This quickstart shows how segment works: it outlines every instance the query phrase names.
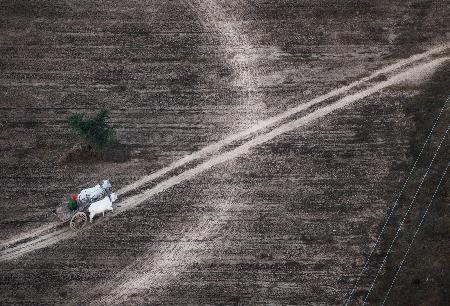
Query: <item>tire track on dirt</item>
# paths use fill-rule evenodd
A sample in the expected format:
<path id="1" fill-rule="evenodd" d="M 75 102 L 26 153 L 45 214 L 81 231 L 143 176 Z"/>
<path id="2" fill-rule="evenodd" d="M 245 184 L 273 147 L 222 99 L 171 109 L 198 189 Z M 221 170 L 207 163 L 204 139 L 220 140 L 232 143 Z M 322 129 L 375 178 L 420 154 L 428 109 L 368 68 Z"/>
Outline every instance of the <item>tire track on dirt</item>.
<path id="1" fill-rule="evenodd" d="M 345 106 L 355 101 L 356 96 L 358 100 L 399 82 L 399 78 L 404 79 L 409 75 L 414 75 L 417 70 L 428 68 L 432 65 L 439 65 L 448 58 L 441 58 L 420 64 L 406 71 L 392 77 L 387 81 L 379 82 L 369 88 L 347 96 L 329 105 L 319 109 L 299 119 L 284 124 L 266 133 L 257 136 L 234 149 L 217 155 L 192 168 L 185 171 L 178 175 L 170 177 L 151 188 L 139 194 L 128 197 L 121 201 L 121 209 L 117 210 L 107 218 L 113 217 L 117 214 L 136 207 L 151 197 L 199 174 L 217 165 L 247 153 L 249 149 L 268 141 L 282 134 L 306 124 L 329 113 L 330 108 L 334 110 L 336 105 L 341 105 L 337 109 Z M 418 54 L 377 71 L 369 76 L 337 89 L 291 109 L 279 115 L 271 117 L 252 127 L 239 133 L 232 135 L 221 141 L 212 144 L 201 150 L 187 156 L 174 163 L 119 190 L 119 194 L 124 194 L 163 176 L 173 170 L 187 164 L 192 161 L 198 160 L 213 153 L 238 140 L 246 139 L 256 132 L 272 126 L 284 119 L 288 118 L 314 105 L 344 93 L 357 86 L 365 83 L 379 76 L 445 51 L 450 47 L 450 42 L 424 53 Z M 70 232 L 67 228 L 57 229 L 41 236 L 43 229 L 39 228 L 25 235 L 26 241 L 22 242 L 16 238 L 11 239 L 15 244 L 1 243 L 0 261 L 14 259 L 28 253 L 76 236 L 76 233 Z M 348 101 L 349 98 L 351 102 L 342 104 L 342 101 Z"/>
<path id="2" fill-rule="evenodd" d="M 166 286 L 178 275 L 197 260 L 195 256 L 186 256 L 195 250 L 201 251 L 196 241 L 212 239 L 217 232 L 221 223 L 220 219 L 202 218 L 198 225 L 189 229 L 183 238 L 178 242 L 171 243 L 161 249 L 156 256 L 144 256 L 118 274 L 116 279 L 107 282 L 114 285 L 103 284 L 99 287 L 104 293 L 108 287 L 110 293 L 106 295 L 101 299 L 92 303 L 93 305 L 118 304 L 125 301 L 131 296 L 143 291 Z M 260 135 L 230 151 L 219 155 L 177 176 L 170 178 L 147 191 L 128 200 L 125 209 L 130 209 L 138 205 L 150 197 L 186 180 L 193 178 L 215 166 L 219 165 L 245 154 L 250 150 L 255 147 L 268 142 L 281 135 L 304 126 L 316 120 L 336 111 L 350 106 L 354 103 L 382 90 L 390 86 L 399 84 L 410 79 L 434 70 L 444 62 L 450 59 L 450 57 L 442 57 L 409 69 L 359 92 L 346 96 L 336 102 L 321 108 L 305 116 L 282 125 L 265 134 Z M 221 205 L 220 211 L 229 211 L 231 203 L 225 203 Z"/>
<path id="3" fill-rule="evenodd" d="M 184 0 L 184 2 L 197 17 L 197 19 L 202 25 L 204 30 L 212 29 L 211 33 L 207 32 L 212 41 L 219 39 L 219 52 L 218 57 L 222 60 L 231 68 L 233 76 L 232 87 L 237 88 L 242 96 L 238 100 L 237 109 L 230 109 L 228 121 L 232 123 L 233 128 L 238 131 L 254 124 L 262 119 L 267 110 L 266 104 L 264 102 L 264 94 L 259 91 L 259 84 L 263 82 L 258 65 L 261 58 L 268 54 L 261 54 L 261 50 L 254 46 L 246 33 L 245 35 L 244 28 L 238 23 L 242 22 L 242 18 L 235 16 L 236 9 L 244 9 L 249 5 L 239 1 L 215 0 Z"/>
<path id="4" fill-rule="evenodd" d="M 251 95 L 248 100 L 255 98 L 255 93 L 258 89 L 259 74 L 256 66 L 257 58 L 252 56 L 254 47 L 247 36 L 238 25 L 233 25 L 239 22 L 232 16 L 225 13 L 224 9 L 227 5 L 227 1 L 213 0 L 185 0 L 186 5 L 190 7 L 193 12 L 196 13 L 205 30 L 212 28 L 214 31 L 214 37 L 219 37 L 221 48 L 225 54 L 225 61 L 232 67 L 235 76 L 234 85 L 240 88 Z"/>
<path id="5" fill-rule="evenodd" d="M 185 0 L 184 2 L 197 16 L 204 29 L 213 29 L 215 34 L 219 37 L 221 47 L 224 53 L 223 57 L 229 66 L 232 68 L 234 76 L 234 86 L 240 88 L 246 95 L 242 104 L 249 108 L 255 108 L 255 106 L 260 105 L 261 95 L 257 92 L 259 75 L 258 70 L 256 67 L 257 59 L 253 55 L 253 48 L 248 38 L 238 26 L 234 25 L 237 21 L 230 16 L 226 15 L 218 0 L 207 0 L 203 1 L 193 0 Z M 197 160 L 224 147 L 253 133 L 253 129 L 248 129 L 235 136 L 231 135 L 223 140 L 208 146 L 195 153 L 188 155 L 168 166 L 127 186 L 121 188 L 118 192 L 119 195 L 124 194 L 163 176 L 169 172 L 185 165 L 190 162 Z M 238 118 L 242 121 L 255 121 L 248 118 Z M 252 112 L 261 112 L 258 106 Z"/>
<path id="6" fill-rule="evenodd" d="M 41 236 L 37 238 L 5 250 L 0 253 L 0 261 L 4 261 L 8 260 L 15 259 L 23 255 L 31 252 L 37 250 L 53 245 L 61 241 L 72 238 L 77 236 L 76 232 L 71 231 L 69 228 L 63 228 L 46 234 Z"/>
<path id="7" fill-rule="evenodd" d="M 376 71 L 368 76 L 344 86 L 333 90 L 327 93 L 295 107 L 289 109 L 278 115 L 270 117 L 238 133 L 229 136 L 222 140 L 207 146 L 200 150 L 186 156 L 165 167 L 122 188 L 118 191 L 118 195 L 123 195 L 155 180 L 176 169 L 181 167 L 193 161 L 198 160 L 218 151 L 223 148 L 237 141 L 242 140 L 261 130 L 269 128 L 283 120 L 311 107 L 327 100 L 345 93 L 378 77 L 419 61 L 440 53 L 450 48 L 450 42 L 420 54 L 417 54 Z"/>

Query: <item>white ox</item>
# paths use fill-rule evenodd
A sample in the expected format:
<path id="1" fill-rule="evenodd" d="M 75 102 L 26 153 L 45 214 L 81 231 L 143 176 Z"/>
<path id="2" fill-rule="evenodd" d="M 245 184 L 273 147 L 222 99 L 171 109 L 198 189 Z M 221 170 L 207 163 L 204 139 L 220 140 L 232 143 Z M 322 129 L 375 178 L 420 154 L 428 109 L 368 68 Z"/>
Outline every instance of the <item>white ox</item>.
<path id="1" fill-rule="evenodd" d="M 107 196 L 101 200 L 95 202 L 90 205 L 88 209 L 90 217 L 90 221 L 91 223 L 95 215 L 102 213 L 104 217 L 105 210 L 106 211 L 113 211 L 112 203 L 117 200 L 117 196 L 114 192 L 109 196 Z"/>
<path id="2" fill-rule="evenodd" d="M 100 186 L 100 184 L 99 184 L 91 188 L 89 188 L 82 190 L 78 196 L 78 201 L 82 203 L 86 203 L 91 202 L 97 200 L 101 198 L 107 194 L 107 190 L 112 187 L 111 186 L 110 182 L 107 180 L 103 180 Z"/>

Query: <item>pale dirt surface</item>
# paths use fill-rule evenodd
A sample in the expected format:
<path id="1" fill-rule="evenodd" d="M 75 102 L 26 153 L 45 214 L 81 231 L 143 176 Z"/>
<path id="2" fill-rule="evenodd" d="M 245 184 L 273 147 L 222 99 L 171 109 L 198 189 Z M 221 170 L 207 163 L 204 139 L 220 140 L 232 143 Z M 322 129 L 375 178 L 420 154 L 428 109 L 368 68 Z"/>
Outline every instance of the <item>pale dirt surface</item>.
<path id="1" fill-rule="evenodd" d="M 55 222 L 51 212 L 63 196 L 106 177 L 111 177 L 114 185 L 121 188 L 196 151 L 247 128 L 260 121 L 307 102 L 409 56 L 449 42 L 445 1 L 399 4 L 382 1 L 361 3 L 356 10 L 352 3 L 280 1 L 134 1 L 126 4 L 114 1 L 71 3 L 5 1 L 1 11 L 0 107 L 1 185 L 0 225 L 1 241 L 13 242 L 21 235 L 30 235 L 31 228 L 49 246 L 1 264 L 0 299 L 6 303 L 75 304 L 109 300 L 116 303 L 228 304 L 245 303 L 341 304 L 349 288 L 405 172 L 399 165 L 409 159 L 411 120 L 404 115 L 400 101 L 414 95 L 427 77 L 410 77 L 400 96 L 394 88 L 377 91 L 352 106 L 320 118 L 306 126 L 294 124 L 306 113 L 296 114 L 285 134 L 259 142 L 264 133 L 251 138 L 257 146 L 233 160 L 225 160 L 150 198 L 152 185 L 144 186 L 141 206 L 102 220 L 77 235 L 62 229 L 46 233 L 46 226 Z M 58 157 L 75 142 L 66 124 L 66 117 L 76 110 L 89 110 L 102 106 L 112 109 L 112 121 L 118 125 L 118 139 L 132 151 L 132 160 L 123 163 L 79 164 L 57 164 Z M 201 166 L 196 164 L 169 174 L 169 179 Z M 383 78 L 365 86 L 381 85 Z"/>

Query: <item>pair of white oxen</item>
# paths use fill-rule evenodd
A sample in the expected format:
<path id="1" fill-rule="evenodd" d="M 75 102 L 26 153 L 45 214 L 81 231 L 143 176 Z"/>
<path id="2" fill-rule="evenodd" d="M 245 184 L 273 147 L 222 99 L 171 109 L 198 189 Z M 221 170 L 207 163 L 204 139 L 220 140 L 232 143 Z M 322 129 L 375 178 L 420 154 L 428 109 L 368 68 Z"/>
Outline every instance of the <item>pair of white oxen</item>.
<path id="1" fill-rule="evenodd" d="M 91 203 L 88 209 L 90 218 L 91 223 L 94 217 L 94 216 L 99 214 L 103 214 L 107 211 L 113 211 L 112 203 L 117 200 L 117 195 L 114 193 L 109 193 L 112 186 L 108 180 L 103 180 L 102 183 L 97 185 L 93 187 L 82 190 L 78 196 L 78 201 L 81 203 Z"/>

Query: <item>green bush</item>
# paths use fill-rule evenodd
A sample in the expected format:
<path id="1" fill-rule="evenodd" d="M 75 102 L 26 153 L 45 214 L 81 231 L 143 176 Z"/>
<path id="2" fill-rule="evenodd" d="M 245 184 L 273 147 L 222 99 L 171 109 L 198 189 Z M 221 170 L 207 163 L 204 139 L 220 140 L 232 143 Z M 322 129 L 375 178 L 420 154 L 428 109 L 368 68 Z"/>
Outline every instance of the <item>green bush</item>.
<path id="1" fill-rule="evenodd" d="M 108 125 L 107 121 L 109 118 L 109 111 L 104 109 L 98 112 L 95 116 L 89 118 L 85 118 L 85 113 L 77 113 L 69 117 L 69 126 L 87 143 L 93 147 L 98 150 L 102 150 L 113 141 L 114 137 L 114 131 L 112 127 Z"/>

